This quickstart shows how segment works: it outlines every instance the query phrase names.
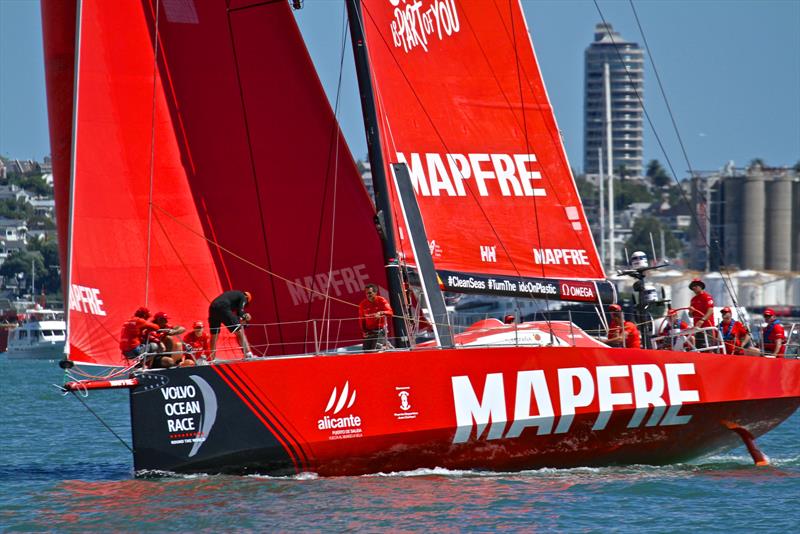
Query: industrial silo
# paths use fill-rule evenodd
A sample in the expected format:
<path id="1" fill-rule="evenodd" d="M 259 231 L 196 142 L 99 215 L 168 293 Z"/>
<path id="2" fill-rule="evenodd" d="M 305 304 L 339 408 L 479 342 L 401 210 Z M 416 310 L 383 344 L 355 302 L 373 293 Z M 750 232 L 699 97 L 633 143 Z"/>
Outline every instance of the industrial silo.
<path id="1" fill-rule="evenodd" d="M 792 235 L 793 218 L 792 214 L 793 192 L 793 178 L 787 171 L 778 175 L 771 181 L 766 183 L 767 197 L 767 209 L 766 214 L 767 232 L 764 240 L 766 247 L 766 259 L 765 266 L 767 270 L 786 272 L 791 270 L 791 255 L 792 239 L 796 236 Z M 745 218 L 745 223 L 749 222 L 749 218 Z"/>
<path id="2" fill-rule="evenodd" d="M 725 265 L 729 267 L 741 265 L 741 258 L 740 235 L 739 229 L 741 224 L 743 210 L 742 205 L 743 201 L 743 176 L 727 176 L 722 183 L 724 213 L 722 238 L 720 242 L 721 251 Z"/>
<path id="3" fill-rule="evenodd" d="M 741 268 L 746 269 L 763 270 L 765 266 L 765 211 L 766 207 L 765 190 L 765 178 L 760 166 L 755 166 L 748 169 L 743 188 L 742 224 L 741 229 Z"/>

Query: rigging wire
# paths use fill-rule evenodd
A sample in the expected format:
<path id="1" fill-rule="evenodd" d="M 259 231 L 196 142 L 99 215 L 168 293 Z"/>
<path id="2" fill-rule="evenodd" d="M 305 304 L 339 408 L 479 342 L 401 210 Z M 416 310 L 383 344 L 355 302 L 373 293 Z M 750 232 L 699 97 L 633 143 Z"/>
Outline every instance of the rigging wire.
<path id="1" fill-rule="evenodd" d="M 331 137 L 326 166 L 326 179 L 323 188 L 323 208 L 320 214 L 320 222 L 317 234 L 317 244 L 314 261 L 312 265 L 312 271 L 316 271 L 317 260 L 323 231 L 325 193 L 328 189 L 328 181 L 331 171 L 331 158 L 333 158 L 333 187 L 331 205 L 331 218 L 330 225 L 331 231 L 328 255 L 328 277 L 326 283 L 322 315 L 322 327 L 325 331 L 326 348 L 329 344 L 331 327 L 329 317 L 331 313 L 330 294 L 333 269 L 337 206 L 339 152 L 341 139 L 338 120 L 346 44 L 347 25 L 346 6 L 342 3 L 342 31 L 338 80 L 331 127 Z M 309 317 L 313 300 L 309 300 Z"/>
<path id="2" fill-rule="evenodd" d="M 151 130 L 149 176 L 148 211 L 147 230 L 147 239 L 145 273 L 144 306 L 148 306 L 149 285 L 149 281 L 152 247 L 151 239 L 152 237 L 152 212 L 154 185 L 155 148 L 156 120 L 157 84 L 158 53 L 159 49 L 158 44 L 160 9 L 160 0 L 156 0 L 155 5 L 154 30 L 153 33 L 153 73 L 151 113 Z"/>
<path id="3" fill-rule="evenodd" d="M 633 83 L 632 89 L 652 130 L 661 151 L 673 176 L 673 180 L 677 183 L 680 194 L 687 206 L 692 206 L 681 185 L 674 167 L 658 132 L 638 90 Z M 615 52 L 626 73 L 628 80 L 634 82 L 627 65 L 624 61 L 618 45 L 608 27 L 608 24 L 597 0 L 592 0 L 607 31 Z M 657 78 L 659 87 L 666 103 L 667 98 L 652 56 L 637 15 L 637 24 L 644 41 L 647 52 Z M 670 116 L 692 176 L 694 175 L 683 143 L 678 131 L 677 124 L 668 102 L 667 109 Z M 738 304 L 729 274 L 727 279 L 723 276 L 723 282 L 737 309 Z M 696 210 L 690 210 L 695 224 L 700 229 L 700 220 Z M 710 244 L 701 232 L 701 238 L 708 252 L 711 248 Z M 707 214 L 705 223 L 710 225 L 710 215 Z M 704 201 L 709 201 L 701 195 Z M 719 270 L 722 275 L 727 274 Z M 632 7 L 633 3 L 629 0 Z"/>
<path id="4" fill-rule="evenodd" d="M 668 99 L 657 67 L 634 4 L 633 0 L 629 0 L 630 5 L 652 67 L 663 99 L 667 110 L 680 147 L 691 176 L 695 176 L 689 157 Z M 729 272 L 727 270 L 718 269 L 723 276 L 723 281 L 736 309 L 740 311 L 736 292 Z M 717 243 L 720 248 L 720 264 L 724 265 L 723 261 L 724 255 L 721 242 L 717 239 Z M 706 241 L 704 232 L 702 238 L 706 246 L 707 254 L 711 253 L 711 244 Z M 710 210 L 706 209 L 706 223 L 710 228 L 711 224 L 711 219 Z M 685 192 L 680 187 L 680 193 L 687 205 L 691 205 L 686 197 Z M 706 199 L 704 194 L 698 191 L 704 201 L 710 203 L 710 199 Z M 673 171 L 673 179 L 677 180 Z M 694 216 L 696 211 L 692 210 Z"/>
<path id="5" fill-rule="evenodd" d="M 89 412 L 107 429 L 133 454 L 133 450 L 128 443 L 119 436 L 94 410 L 74 391 L 70 391 L 76 399 L 78 399 Z"/>
<path id="6" fill-rule="evenodd" d="M 509 15 L 511 22 L 511 30 L 514 52 L 521 111 L 522 115 L 526 154 L 531 152 L 527 123 L 521 71 L 514 19 L 513 0 L 508 0 L 509 11 Z M 536 226 L 536 233 L 539 247 L 542 247 L 541 229 L 539 220 L 536 196 L 534 194 L 533 198 L 534 218 Z M 549 299 L 544 299 L 546 312 L 545 317 L 551 337 L 551 339 L 554 335 L 549 318 L 549 314 L 550 308 L 549 303 Z M 546 278 L 544 261 L 541 265 L 542 278 Z"/>
<path id="7" fill-rule="evenodd" d="M 254 262 L 253 262 L 222 245 L 218 242 L 205 236 L 186 224 L 157 204 L 153 204 L 154 209 L 162 213 L 174 222 L 196 236 L 204 240 L 230 256 L 270 276 L 316 295 L 325 299 L 325 294 L 310 287 L 305 286 L 302 284 L 280 275 Z M 355 307 L 359 305 L 331 296 L 329 299 Z"/>

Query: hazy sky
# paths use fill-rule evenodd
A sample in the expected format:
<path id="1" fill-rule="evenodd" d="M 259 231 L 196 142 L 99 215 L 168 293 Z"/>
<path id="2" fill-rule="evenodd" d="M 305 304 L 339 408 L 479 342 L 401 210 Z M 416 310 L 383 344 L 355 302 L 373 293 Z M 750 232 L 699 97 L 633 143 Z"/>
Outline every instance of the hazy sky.
<path id="1" fill-rule="evenodd" d="M 757 156 L 772 165 L 794 165 L 800 157 L 800 0 L 651 0 L 634 2 L 694 169 L 715 170 L 731 159 L 741 166 Z M 40 159 L 49 152 L 42 54 L 39 0 L 0 0 L 0 154 L 16 157 Z M 583 50 L 592 42 L 594 26 L 601 18 L 591 0 L 522 0 L 540 65 L 573 168 L 582 169 Z M 340 0 L 308 0 L 296 16 L 330 98 L 335 97 L 343 8 Z M 680 177 L 687 168 L 658 89 L 649 58 L 645 61 L 645 105 Z M 351 53 L 348 47 L 339 119 L 355 157 L 364 157 L 366 150 Z M 625 39 L 643 44 L 628 0 L 599 1 L 604 16 Z M 666 162 L 649 125 L 645 124 L 645 161 L 655 158 Z"/>

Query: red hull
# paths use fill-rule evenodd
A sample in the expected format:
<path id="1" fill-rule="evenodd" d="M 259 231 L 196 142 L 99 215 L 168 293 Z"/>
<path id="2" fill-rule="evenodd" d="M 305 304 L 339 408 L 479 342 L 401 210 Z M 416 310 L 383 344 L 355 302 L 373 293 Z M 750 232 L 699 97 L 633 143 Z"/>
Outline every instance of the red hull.
<path id="1" fill-rule="evenodd" d="M 536 468 L 679 462 L 741 445 L 740 437 L 728 428 L 731 422 L 758 436 L 777 426 L 800 406 L 800 361 L 606 348 L 511 347 L 437 350 L 272 359 L 141 374 L 131 397 L 136 470 L 159 469 L 180 472 L 254 472 L 282 474 L 310 471 L 325 475 L 352 475 L 433 467 L 510 471 Z"/>

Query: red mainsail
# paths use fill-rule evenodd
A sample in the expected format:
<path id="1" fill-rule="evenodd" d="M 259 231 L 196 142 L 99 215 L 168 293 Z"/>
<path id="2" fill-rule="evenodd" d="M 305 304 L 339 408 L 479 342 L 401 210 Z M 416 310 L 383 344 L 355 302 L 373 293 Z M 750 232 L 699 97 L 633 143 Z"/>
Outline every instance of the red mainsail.
<path id="1" fill-rule="evenodd" d="M 102 0 L 84 0 L 80 3 L 75 77 L 74 138 L 71 188 L 72 207 L 59 201 L 60 216 L 71 221 L 68 232 L 62 231 L 62 244 L 72 243 L 69 264 L 69 355 L 72 360 L 103 364 L 121 364 L 118 342 L 121 325 L 140 304 L 169 313 L 174 325 L 206 318 L 209 301 L 224 289 L 247 289 L 255 295 L 250 311 L 256 323 L 246 330 L 257 354 L 294 353 L 354 342 L 358 335 L 356 306 L 366 282 L 385 283 L 377 233 L 372 222 L 374 212 L 286 2 L 150 2 L 109 3 Z M 43 4 L 43 19 L 66 28 L 75 23 L 54 3 Z M 58 90 L 73 90 L 63 83 L 48 85 L 49 105 L 59 105 Z M 54 158 L 71 160 L 63 145 L 53 147 Z M 55 175 L 61 188 L 68 177 Z"/>
<path id="2" fill-rule="evenodd" d="M 552 279 L 560 279 L 575 288 L 578 280 L 598 280 L 606 278 L 570 170 L 553 112 L 542 79 L 518 0 L 361 0 L 361 20 L 366 38 L 387 175 L 390 163 L 407 162 L 423 217 L 437 272 L 448 289 L 494 290 L 474 284 L 504 284 L 498 277 L 542 280 L 556 290 L 550 297 L 572 300 Z M 401 251 L 408 261 L 413 261 L 401 230 L 397 230 Z M 470 278 L 467 272 L 487 276 Z"/>

